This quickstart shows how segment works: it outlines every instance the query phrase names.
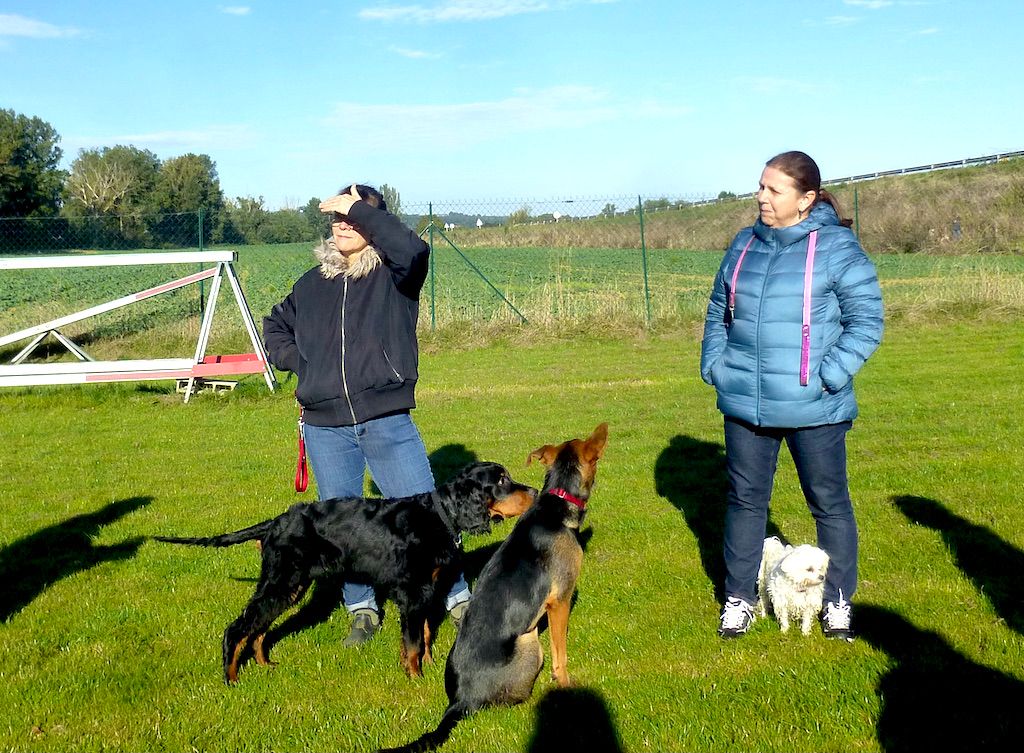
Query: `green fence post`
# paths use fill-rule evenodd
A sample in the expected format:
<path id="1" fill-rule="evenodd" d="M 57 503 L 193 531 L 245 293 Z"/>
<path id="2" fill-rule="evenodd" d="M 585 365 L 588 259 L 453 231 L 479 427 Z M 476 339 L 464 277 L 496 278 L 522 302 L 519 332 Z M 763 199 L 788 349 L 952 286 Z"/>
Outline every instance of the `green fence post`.
<path id="1" fill-rule="evenodd" d="M 854 190 L 854 210 L 855 232 L 856 236 L 859 238 L 860 233 L 859 230 L 859 214 L 858 191 L 857 187 L 855 185 Z"/>
<path id="2" fill-rule="evenodd" d="M 198 245 L 199 251 L 203 251 L 203 214 L 201 208 L 198 212 Z M 204 303 L 204 280 L 200 280 L 198 285 L 199 307 L 199 314 L 201 320 L 204 313 L 205 304 Z M 198 269 L 202 272 L 202 264 L 200 261 Z"/>
<path id="3" fill-rule="evenodd" d="M 434 226 L 432 208 L 432 202 L 428 204 L 428 217 L 429 221 L 428 228 L 429 241 L 430 279 L 431 309 L 431 329 L 433 332 L 436 328 L 435 271 L 434 250 Z"/>
<path id="4" fill-rule="evenodd" d="M 638 210 L 642 256 L 644 287 L 644 294 L 645 298 L 647 323 L 650 325 L 652 316 L 648 276 L 648 270 L 646 250 L 643 209 L 641 197 L 638 194 Z"/>

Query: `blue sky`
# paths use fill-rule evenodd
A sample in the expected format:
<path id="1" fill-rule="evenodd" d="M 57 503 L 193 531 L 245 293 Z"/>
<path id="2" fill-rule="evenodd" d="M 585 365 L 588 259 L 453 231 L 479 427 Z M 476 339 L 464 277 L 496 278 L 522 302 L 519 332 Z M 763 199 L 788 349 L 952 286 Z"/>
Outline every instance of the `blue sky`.
<path id="1" fill-rule="evenodd" d="M 263 196 L 268 207 L 300 206 L 354 181 L 395 186 L 404 205 L 441 200 L 633 196 L 693 199 L 754 189 L 764 161 L 781 150 L 800 148 L 814 156 L 827 178 L 1024 149 L 1024 52 L 1024 0 L 366 0 L 361 2 L 142 0 L 0 2 L 0 106 L 48 121 L 61 136 L 67 166 L 81 148 L 132 144 L 166 158 L 194 151 L 214 158 L 226 197 Z"/>

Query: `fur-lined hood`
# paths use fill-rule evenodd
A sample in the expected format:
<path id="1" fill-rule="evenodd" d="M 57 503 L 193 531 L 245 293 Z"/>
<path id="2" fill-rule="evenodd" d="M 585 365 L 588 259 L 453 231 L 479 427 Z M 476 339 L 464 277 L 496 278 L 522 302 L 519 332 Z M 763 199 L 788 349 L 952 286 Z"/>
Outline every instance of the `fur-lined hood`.
<path id="1" fill-rule="evenodd" d="M 321 273 L 325 279 L 332 279 L 340 274 L 350 279 L 359 279 L 365 277 L 382 263 L 381 257 L 375 248 L 368 246 L 364 249 L 347 257 L 338 251 L 333 238 L 328 238 L 323 240 L 313 249 L 315 257 L 319 263 Z"/>

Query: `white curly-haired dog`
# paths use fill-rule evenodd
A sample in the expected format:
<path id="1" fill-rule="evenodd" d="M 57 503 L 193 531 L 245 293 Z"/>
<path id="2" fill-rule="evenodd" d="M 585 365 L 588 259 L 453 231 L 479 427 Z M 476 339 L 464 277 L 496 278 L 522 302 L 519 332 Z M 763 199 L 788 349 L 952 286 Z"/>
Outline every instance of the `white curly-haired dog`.
<path id="1" fill-rule="evenodd" d="M 763 552 L 757 583 L 759 597 L 758 612 L 763 618 L 771 608 L 778 620 L 782 632 L 787 632 L 790 626 L 790 620 L 799 618 L 803 636 L 810 633 L 812 620 L 820 614 L 823 604 L 823 586 L 830 556 L 820 548 L 805 544 L 796 547 L 785 544 L 776 536 L 764 539 Z"/>

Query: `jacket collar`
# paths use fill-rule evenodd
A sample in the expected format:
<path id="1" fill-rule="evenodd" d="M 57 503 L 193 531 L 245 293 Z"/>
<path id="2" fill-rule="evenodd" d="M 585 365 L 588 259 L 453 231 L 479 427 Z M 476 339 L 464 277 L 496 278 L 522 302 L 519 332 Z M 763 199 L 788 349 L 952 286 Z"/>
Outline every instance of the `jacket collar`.
<path id="1" fill-rule="evenodd" d="M 825 202 L 818 202 L 812 209 L 808 218 L 795 225 L 782 228 L 775 228 L 767 226 L 758 218 L 753 227 L 753 232 L 759 240 L 767 244 L 782 247 L 790 246 L 806 238 L 810 232 L 831 225 L 839 225 L 839 219 L 831 205 Z"/>

